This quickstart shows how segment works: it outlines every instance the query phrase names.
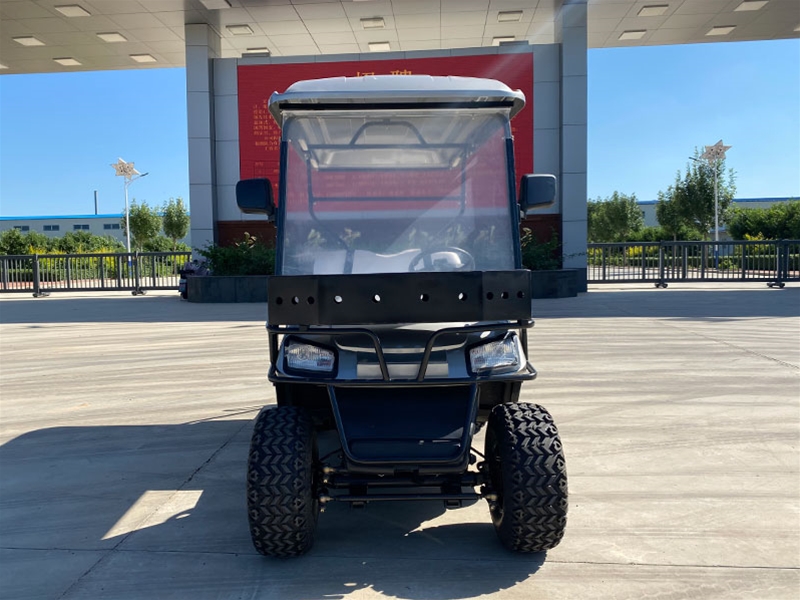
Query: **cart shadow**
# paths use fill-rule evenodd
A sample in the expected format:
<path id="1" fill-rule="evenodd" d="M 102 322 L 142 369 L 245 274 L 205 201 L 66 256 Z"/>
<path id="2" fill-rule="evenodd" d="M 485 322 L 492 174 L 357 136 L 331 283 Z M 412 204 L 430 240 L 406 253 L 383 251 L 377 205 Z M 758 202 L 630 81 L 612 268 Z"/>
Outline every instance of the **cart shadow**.
<path id="1" fill-rule="evenodd" d="M 754 289 L 679 289 L 678 284 L 666 290 L 648 288 L 608 291 L 600 289 L 571 298 L 533 300 L 532 305 L 534 318 L 584 318 L 651 317 L 708 320 L 796 316 L 800 298 L 800 286 L 791 284 L 784 289 L 767 289 L 754 282 Z M 183 301 L 176 295 L 151 295 L 136 297 L 88 292 L 84 297 L 60 297 L 54 292 L 50 298 L 5 297 L 0 305 L 0 324 L 29 324 L 33 325 L 67 323 L 177 323 L 235 321 L 246 322 L 263 322 L 267 316 L 265 303 L 200 304 Z"/>
<path id="2" fill-rule="evenodd" d="M 334 503 L 320 516 L 315 547 L 307 555 L 293 560 L 260 557 L 250 544 L 244 487 L 251 421 L 230 419 L 177 425 L 61 427 L 28 432 L 0 446 L 3 483 L 0 489 L 0 534 L 5 552 L 4 586 L 8 594 L 32 590 L 29 570 L 14 567 L 31 559 L 20 556 L 25 549 L 55 549 L 74 552 L 95 551 L 104 557 L 93 570 L 76 572 L 60 583 L 66 591 L 79 580 L 83 593 L 122 598 L 163 597 L 165 590 L 191 589 L 194 599 L 225 597 L 342 598 L 365 588 L 392 597 L 415 599 L 470 598 L 508 589 L 534 575 L 544 561 L 544 554 L 514 555 L 505 550 L 496 538 L 484 503 L 446 512 L 440 502 L 375 503 L 362 510 Z M 39 571 L 48 569 L 44 557 Z"/>

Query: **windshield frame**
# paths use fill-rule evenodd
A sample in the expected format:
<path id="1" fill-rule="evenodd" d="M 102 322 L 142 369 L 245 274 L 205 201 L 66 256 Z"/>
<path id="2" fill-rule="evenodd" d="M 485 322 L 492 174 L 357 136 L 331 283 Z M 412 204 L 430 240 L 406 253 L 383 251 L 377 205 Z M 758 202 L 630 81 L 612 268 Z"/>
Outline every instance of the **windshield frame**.
<path id="1" fill-rule="evenodd" d="M 510 120 L 508 111 L 500 112 L 502 127 L 502 139 L 505 156 L 506 182 L 506 204 L 510 228 L 510 240 L 514 269 L 522 269 L 520 238 L 520 217 L 519 206 L 517 202 L 513 142 Z M 286 242 L 288 168 L 289 155 L 292 150 L 287 134 L 290 128 L 287 126 L 292 120 L 283 120 L 280 148 L 280 179 L 278 189 L 279 195 L 276 210 L 276 221 L 277 229 L 275 274 L 284 275 Z M 348 110 L 337 107 L 336 112 L 357 112 L 361 115 L 375 113 L 377 117 L 383 110 L 365 110 L 363 106 L 354 106 Z M 464 209 L 464 192 L 463 187 L 458 199 L 461 213 Z M 468 179 L 468 170 L 464 159 L 465 166 L 461 169 L 461 180 Z M 449 107 L 434 108 L 426 107 L 426 112 L 430 111 L 432 115 Z M 395 110 L 394 118 L 401 119 L 405 116 L 403 110 Z M 397 203 L 416 200 L 396 198 Z M 313 216 L 313 202 L 309 202 L 309 212 Z M 414 112 L 419 112 L 419 107 L 409 107 Z M 474 112 L 484 112 L 486 108 L 478 108 Z M 311 187 L 311 181 L 309 177 L 307 186 Z"/>

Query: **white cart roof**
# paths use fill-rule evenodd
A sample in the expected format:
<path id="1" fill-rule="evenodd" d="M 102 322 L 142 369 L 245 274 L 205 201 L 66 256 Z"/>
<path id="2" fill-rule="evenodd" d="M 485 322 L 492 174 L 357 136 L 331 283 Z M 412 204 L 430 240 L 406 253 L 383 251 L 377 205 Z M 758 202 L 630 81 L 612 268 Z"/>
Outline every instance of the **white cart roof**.
<path id="1" fill-rule="evenodd" d="M 497 80 L 479 78 L 446 76 L 408 75 L 379 75 L 362 77 L 340 77 L 301 81 L 292 85 L 283 93 L 273 93 L 268 107 L 278 123 L 282 125 L 282 112 L 286 110 L 319 109 L 323 108 L 342 109 L 371 106 L 403 108 L 433 106 L 439 107 L 452 106 L 484 107 L 507 106 L 512 117 L 521 110 L 525 103 L 524 93 L 512 89 Z"/>

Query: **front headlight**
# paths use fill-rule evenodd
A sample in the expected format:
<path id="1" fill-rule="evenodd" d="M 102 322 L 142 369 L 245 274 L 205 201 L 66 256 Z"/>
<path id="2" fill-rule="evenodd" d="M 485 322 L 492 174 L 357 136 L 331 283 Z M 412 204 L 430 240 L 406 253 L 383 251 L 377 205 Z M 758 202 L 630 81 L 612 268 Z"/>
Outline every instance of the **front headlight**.
<path id="1" fill-rule="evenodd" d="M 308 371 L 333 372 L 335 359 L 334 352 L 314 345 L 295 342 L 290 342 L 285 349 L 286 364 L 289 369 Z"/>
<path id="2" fill-rule="evenodd" d="M 509 372 L 518 370 L 522 365 L 521 350 L 517 336 L 510 335 L 503 339 L 471 348 L 469 352 L 471 370 L 476 373 L 492 370 L 500 370 Z"/>

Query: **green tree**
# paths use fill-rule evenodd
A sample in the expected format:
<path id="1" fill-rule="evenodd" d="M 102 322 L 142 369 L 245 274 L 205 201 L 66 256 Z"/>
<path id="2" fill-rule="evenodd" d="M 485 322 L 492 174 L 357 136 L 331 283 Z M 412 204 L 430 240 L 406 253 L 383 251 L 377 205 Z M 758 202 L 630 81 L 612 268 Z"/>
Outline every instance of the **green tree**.
<path id="1" fill-rule="evenodd" d="M 13 228 L 0 233 L 0 254 L 7 255 L 22 255 L 27 254 L 27 244 L 24 236 L 19 229 Z"/>
<path id="2" fill-rule="evenodd" d="M 182 252 L 191 252 L 191 247 L 186 244 L 179 242 L 175 245 L 172 240 L 162 235 L 159 235 L 143 244 L 143 250 L 147 252 L 173 252 L 177 251 Z"/>
<path id="3" fill-rule="evenodd" d="M 677 240 L 681 231 L 686 228 L 683 217 L 678 209 L 678 203 L 672 201 L 670 196 L 666 195 L 671 191 L 669 189 L 667 193 L 659 191 L 656 207 L 656 217 L 660 226 L 673 240 Z"/>
<path id="4" fill-rule="evenodd" d="M 644 226 L 643 212 L 637 203 L 635 194 L 627 195 L 615 191 L 610 198 L 592 200 L 587 204 L 588 224 L 588 234 L 590 242 L 614 242 L 627 241 L 629 237 Z"/>
<path id="5" fill-rule="evenodd" d="M 0 254 L 21 254 L 61 252 L 71 254 L 75 254 L 103 252 L 124 252 L 125 248 L 124 244 L 109 236 L 99 236 L 86 231 L 70 231 L 59 237 L 49 237 L 40 232 L 32 231 L 22 234 L 19 230 L 13 229 L 5 231 L 0 234 Z"/>
<path id="6" fill-rule="evenodd" d="M 172 251 L 177 249 L 178 240 L 185 237 L 188 232 L 190 224 L 190 218 L 182 198 L 175 199 L 171 198 L 165 204 L 163 208 L 163 228 L 165 236 L 172 240 L 173 244 Z"/>
<path id="7" fill-rule="evenodd" d="M 689 224 L 679 209 L 679 203 L 671 201 L 671 198 L 665 192 L 659 192 L 656 207 L 656 217 L 663 234 L 663 241 L 692 240 L 696 240 L 704 237 L 704 234 Z"/>
<path id="8" fill-rule="evenodd" d="M 724 222 L 724 216 L 733 199 L 735 192 L 735 175 L 732 169 L 726 172 L 724 159 L 711 164 L 700 159 L 699 151 L 695 150 L 694 161 L 686 167 L 685 175 L 678 171 L 674 183 L 664 192 L 660 192 L 657 213 L 659 224 L 678 238 L 681 232 L 696 231 L 706 240 L 715 223 L 715 172 L 717 182 L 720 225 Z"/>
<path id="9" fill-rule="evenodd" d="M 152 208 L 145 202 L 140 204 L 134 199 L 131 204 L 129 210 L 130 231 L 131 235 L 131 242 L 135 250 L 141 251 L 145 243 L 159 235 L 162 225 L 162 220 L 156 209 Z M 121 227 L 123 232 L 127 234 L 125 217 L 123 216 L 121 220 Z"/>
<path id="10" fill-rule="evenodd" d="M 125 252 L 125 246 L 117 240 L 109 236 L 99 236 L 86 231 L 74 231 L 70 232 L 66 232 L 63 236 L 50 239 L 49 249 L 60 251 L 71 254 L 82 253 L 105 252 Z"/>
<path id="11" fill-rule="evenodd" d="M 726 218 L 729 233 L 733 239 L 741 240 L 747 236 L 763 239 L 800 239 L 800 201 L 795 200 L 776 204 L 768 208 L 731 208 Z"/>
<path id="12" fill-rule="evenodd" d="M 43 233 L 35 231 L 28 231 L 23 237 L 26 249 L 24 254 L 44 253 L 52 251 L 55 247 L 55 243 L 58 238 L 51 238 Z"/>

